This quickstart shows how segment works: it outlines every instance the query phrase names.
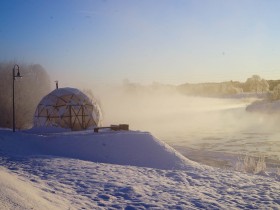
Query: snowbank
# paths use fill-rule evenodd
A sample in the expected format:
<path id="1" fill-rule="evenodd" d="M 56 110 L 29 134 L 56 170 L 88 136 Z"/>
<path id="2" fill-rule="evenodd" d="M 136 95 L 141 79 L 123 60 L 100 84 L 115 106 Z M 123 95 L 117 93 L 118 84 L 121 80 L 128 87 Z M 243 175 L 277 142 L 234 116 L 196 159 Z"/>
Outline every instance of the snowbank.
<path id="1" fill-rule="evenodd" d="M 148 133 L 142 132 L 113 132 L 95 133 L 91 131 L 51 133 L 40 134 L 32 132 L 18 132 L 14 133 L 9 130 L 0 130 L 0 165 L 6 168 L 0 171 L 0 209 L 146 209 L 279 209 L 280 202 L 279 198 L 280 186 L 277 178 L 252 175 L 200 166 L 182 156 L 169 146 L 156 139 Z M 160 170 L 160 168 L 171 169 L 188 169 L 186 170 Z M 115 164 L 103 164 L 105 163 L 117 163 Z M 48 156 L 55 155 L 60 157 Z"/>
<path id="2" fill-rule="evenodd" d="M 261 100 L 263 101 L 257 101 L 248 106 L 247 106 L 246 110 L 252 112 L 269 113 L 280 113 L 280 100 L 275 101 L 271 102 L 266 100 Z"/>
<path id="3" fill-rule="evenodd" d="M 267 98 L 268 94 L 266 92 L 262 93 L 250 92 L 242 92 L 244 93 L 239 93 L 231 95 L 225 96 L 223 97 L 226 98 L 231 98 L 242 99 L 247 98 L 258 99 L 262 99 Z"/>
<path id="4" fill-rule="evenodd" d="M 61 198 L 56 195 L 52 195 L 37 188 L 28 183 L 28 180 L 23 180 L 23 178 L 19 179 L 16 175 L 10 173 L 2 167 L 0 167 L 0 209 L 3 210 L 16 209 L 20 210 L 35 209 L 47 210 L 48 209 L 66 209 L 69 204 L 67 200 Z M 61 202 L 64 200 L 65 203 Z"/>
<path id="5" fill-rule="evenodd" d="M 11 133 L 11 131 L 3 130 L 0 133 L 0 152 L 15 156 L 28 155 L 48 155 L 73 158 L 95 162 L 107 163 L 123 165 L 129 165 L 162 169 L 172 169 L 183 170 L 187 169 L 189 165 L 201 168 L 202 166 L 194 162 L 189 160 L 168 145 L 153 137 L 150 133 L 134 131 L 125 131 L 119 132 L 111 131 L 100 133 L 95 133 L 91 131 L 75 132 L 50 133 L 46 134 L 38 134 L 30 132 L 21 132 Z"/>
<path id="6" fill-rule="evenodd" d="M 272 178 L 253 175 L 244 174 L 236 172 L 210 168 L 202 170 L 195 170 L 193 167 L 186 171 L 182 170 L 164 170 L 142 167 L 126 166 L 98 163 L 67 158 L 34 157 L 30 158 L 18 158 L 13 160 L 9 159 L 1 162 L 5 167 L 11 170 L 20 178 L 29 179 L 36 183 L 36 187 L 45 191 L 45 186 L 48 186 L 48 191 L 53 193 L 53 196 L 60 197 L 69 201 L 70 205 L 65 208 L 59 208 L 64 210 L 73 209 L 113 209 L 212 209 L 279 209 L 280 202 L 279 197 L 280 187 L 279 182 Z"/>

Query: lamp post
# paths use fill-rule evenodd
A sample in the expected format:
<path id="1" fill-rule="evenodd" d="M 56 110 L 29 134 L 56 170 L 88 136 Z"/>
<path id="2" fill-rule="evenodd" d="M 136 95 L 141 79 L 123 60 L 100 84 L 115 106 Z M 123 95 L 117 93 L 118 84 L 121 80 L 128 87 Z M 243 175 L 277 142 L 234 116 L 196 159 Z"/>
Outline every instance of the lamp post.
<path id="1" fill-rule="evenodd" d="M 14 95 L 15 97 L 14 88 L 15 90 L 14 86 L 14 82 L 16 78 L 20 78 L 23 76 L 21 76 L 19 71 L 19 67 L 16 63 L 13 68 L 13 132 L 15 132 L 15 108 Z M 15 70 L 17 69 L 17 74 L 15 74 Z"/>

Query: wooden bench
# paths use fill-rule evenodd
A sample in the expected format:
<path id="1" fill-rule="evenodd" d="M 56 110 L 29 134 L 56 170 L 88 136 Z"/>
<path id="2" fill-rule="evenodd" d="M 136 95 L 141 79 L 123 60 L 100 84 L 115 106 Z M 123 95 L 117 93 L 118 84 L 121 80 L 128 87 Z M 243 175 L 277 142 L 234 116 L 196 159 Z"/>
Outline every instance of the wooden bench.
<path id="1" fill-rule="evenodd" d="M 94 128 L 94 132 L 97 132 L 95 133 L 99 132 L 100 129 L 110 129 L 115 131 L 124 130 L 128 131 L 129 129 L 129 125 L 127 124 L 120 124 L 118 125 L 113 125 L 106 127 L 98 127 Z"/>

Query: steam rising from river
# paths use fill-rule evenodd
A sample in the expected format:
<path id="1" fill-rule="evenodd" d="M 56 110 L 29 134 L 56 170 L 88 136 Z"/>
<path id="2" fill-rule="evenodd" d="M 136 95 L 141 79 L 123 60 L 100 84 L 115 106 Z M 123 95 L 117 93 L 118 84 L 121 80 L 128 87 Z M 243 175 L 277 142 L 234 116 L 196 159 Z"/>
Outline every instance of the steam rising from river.
<path id="1" fill-rule="evenodd" d="M 188 145 L 192 147 L 201 147 L 206 144 L 209 144 L 207 149 L 218 149 L 219 146 L 231 146 L 240 152 L 245 147 L 256 150 L 265 146 L 267 150 L 279 151 L 280 143 L 278 140 L 280 136 L 278 125 L 279 121 L 276 116 L 251 113 L 245 111 L 246 106 L 256 99 L 250 98 L 213 98 L 189 97 L 181 94 L 175 91 L 143 91 L 127 92 L 119 87 L 115 87 L 100 91 L 97 95 L 101 103 L 104 115 L 104 119 L 103 124 L 107 125 L 125 123 L 129 124 L 131 130 L 137 130 L 148 131 L 157 137 L 169 143 L 177 145 Z M 238 146 L 234 145 L 237 141 Z"/>
<path id="2" fill-rule="evenodd" d="M 128 123 L 132 129 L 147 130 L 159 135 L 174 132 L 184 131 L 194 129 L 199 129 L 201 133 L 208 130 L 205 129 L 226 129 L 227 132 L 237 132 L 246 129 L 273 129 L 275 123 L 270 123 L 273 117 L 271 116 L 266 120 L 267 116 L 245 112 L 245 107 L 256 99 L 248 98 L 214 98 L 188 97 L 174 91 L 169 91 L 131 92 L 127 93 L 121 88 L 113 88 L 100 94 L 99 96 L 104 114 L 104 123 L 109 124 Z"/>

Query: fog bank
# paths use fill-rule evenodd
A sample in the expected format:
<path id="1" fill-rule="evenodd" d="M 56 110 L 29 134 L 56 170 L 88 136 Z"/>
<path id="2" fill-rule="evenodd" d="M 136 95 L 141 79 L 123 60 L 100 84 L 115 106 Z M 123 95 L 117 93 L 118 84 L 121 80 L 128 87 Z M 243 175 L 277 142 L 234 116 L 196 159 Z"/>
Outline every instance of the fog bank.
<path id="1" fill-rule="evenodd" d="M 253 101 L 258 99 L 250 98 L 236 98 L 238 99 L 224 98 L 190 97 L 182 95 L 174 90 L 168 90 L 140 91 L 128 92 L 122 86 L 108 87 L 97 92 L 97 97 L 100 101 L 104 116 L 104 124 L 108 124 L 129 123 L 131 129 L 142 130 L 147 130 L 152 132 L 157 135 L 165 135 L 171 132 L 177 132 L 186 131 L 194 129 L 198 129 L 202 132 L 211 129 L 220 129 L 229 132 L 237 132 L 243 129 L 248 129 L 260 126 L 263 127 L 272 128 L 270 123 L 272 118 L 267 122 L 263 122 L 267 116 L 245 112 L 245 107 Z"/>

